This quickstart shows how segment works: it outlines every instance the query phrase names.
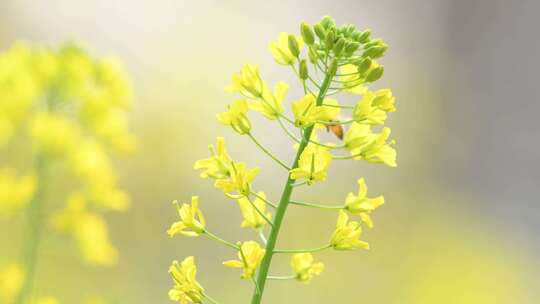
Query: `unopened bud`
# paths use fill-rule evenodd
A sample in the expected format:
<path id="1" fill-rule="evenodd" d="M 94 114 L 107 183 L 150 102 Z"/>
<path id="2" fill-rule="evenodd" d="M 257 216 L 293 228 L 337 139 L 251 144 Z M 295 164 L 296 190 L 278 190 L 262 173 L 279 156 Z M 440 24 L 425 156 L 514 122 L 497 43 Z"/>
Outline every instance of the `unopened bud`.
<path id="1" fill-rule="evenodd" d="M 289 35 L 288 38 L 288 47 L 291 53 L 294 57 L 298 58 L 300 51 L 297 39 L 296 38 L 294 35 Z"/>
<path id="2" fill-rule="evenodd" d="M 302 59 L 299 64 L 299 75 L 300 79 L 305 80 L 309 77 L 308 69 L 306 60 L 304 59 Z"/>
<path id="3" fill-rule="evenodd" d="M 302 21 L 300 29 L 302 37 L 304 41 L 307 45 L 312 45 L 314 42 L 315 36 L 314 38 L 314 33 L 311 27 L 308 23 Z"/>
<path id="4" fill-rule="evenodd" d="M 367 76 L 366 78 L 366 82 L 373 82 L 381 78 L 384 72 L 384 67 L 382 66 L 378 66 L 370 71 Z"/>
<path id="5" fill-rule="evenodd" d="M 333 53 L 334 51 L 335 56 L 339 56 L 344 48 L 345 44 L 345 39 L 339 37 L 333 48 Z"/>
<path id="6" fill-rule="evenodd" d="M 324 40 L 326 36 L 326 31 L 322 25 L 320 24 L 316 24 L 314 28 L 314 30 L 316 34 L 322 42 Z"/>
<path id="7" fill-rule="evenodd" d="M 366 29 L 368 30 L 363 31 L 359 36 L 357 41 L 361 43 L 365 43 L 368 42 L 371 34 L 371 30 L 370 29 Z"/>
<path id="8" fill-rule="evenodd" d="M 325 39 L 325 45 L 328 50 L 331 50 L 333 48 L 335 40 L 335 32 L 331 30 L 331 31 L 328 32 Z"/>
<path id="9" fill-rule="evenodd" d="M 308 55 L 310 62 L 315 63 L 317 62 L 318 58 L 317 50 L 315 45 L 309 47 L 308 51 Z"/>
<path id="10" fill-rule="evenodd" d="M 345 49 L 345 53 L 350 56 L 351 55 L 360 47 L 360 43 L 356 42 L 353 42 L 346 45 Z"/>
<path id="11" fill-rule="evenodd" d="M 332 62 L 330 64 L 328 68 L 328 74 L 333 76 L 334 75 L 337 73 L 338 63 L 337 59 L 335 57 Z"/>
<path id="12" fill-rule="evenodd" d="M 357 68 L 360 75 L 361 73 L 361 75 L 368 71 L 372 64 L 372 60 L 368 57 L 369 58 L 364 58 L 358 63 Z"/>
<path id="13" fill-rule="evenodd" d="M 320 22 L 320 24 L 326 29 L 328 29 L 333 26 L 334 28 L 336 25 L 335 21 L 332 17 L 328 16 L 324 16 Z"/>
<path id="14" fill-rule="evenodd" d="M 388 48 L 388 46 L 384 44 L 383 45 L 377 46 L 373 46 L 366 49 L 362 55 L 364 57 L 370 57 L 374 59 L 382 57 Z"/>

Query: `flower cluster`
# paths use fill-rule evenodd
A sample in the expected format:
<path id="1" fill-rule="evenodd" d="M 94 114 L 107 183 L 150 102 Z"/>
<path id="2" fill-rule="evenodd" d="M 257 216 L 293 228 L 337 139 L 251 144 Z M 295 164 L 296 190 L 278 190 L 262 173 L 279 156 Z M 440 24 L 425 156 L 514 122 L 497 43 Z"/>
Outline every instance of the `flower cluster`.
<path id="1" fill-rule="evenodd" d="M 117 261 L 117 251 L 110 242 L 106 223 L 101 213 L 108 211 L 125 211 L 129 206 L 129 196 L 120 189 L 110 155 L 132 153 L 136 148 L 136 139 L 129 131 L 126 116 L 131 104 L 132 96 L 130 84 L 120 63 L 115 58 L 95 58 L 73 43 L 56 48 L 35 47 L 25 43 L 17 43 L 12 47 L 0 54 L 0 154 L 3 160 L 0 166 L 0 216 L 12 216 L 22 212 L 28 214 L 29 235 L 24 241 L 26 250 L 37 250 L 32 245 L 47 226 L 63 233 L 75 241 L 84 262 L 93 265 L 111 265 Z M 24 285 L 33 278 L 29 278 L 20 284 L 10 283 L 14 292 L 0 300 L 3 303 L 22 303 L 28 301 L 29 289 Z M 33 303 L 57 303 L 50 297 Z M 52 192 L 50 184 L 62 183 L 62 187 Z M 20 268 L 22 278 L 26 275 L 26 265 Z M 9 275 L 17 277 L 12 267 Z"/>
<path id="2" fill-rule="evenodd" d="M 279 201 L 274 201 L 262 191 L 255 191 L 254 181 L 260 171 L 230 157 L 222 137 L 218 137 L 216 146 L 210 146 L 210 157 L 196 162 L 194 168 L 200 171 L 201 178 L 214 180 L 214 186 L 223 191 L 227 198 L 237 201 L 243 220 L 240 227 L 256 230 L 261 242 L 252 240 L 235 242 L 226 241 L 210 231 L 199 208 L 197 197 L 192 198 L 192 203 L 179 206 L 180 221 L 174 223 L 168 231 L 169 235 L 203 236 L 228 246 L 235 251 L 238 259 L 222 262 L 225 266 L 242 269 L 240 278 L 251 279 L 255 285 L 251 304 L 261 303 L 266 280 L 295 280 L 306 283 L 322 273 L 325 265 L 315 260 L 313 253 L 327 249 L 342 250 L 369 249 L 369 244 L 360 239 L 364 227 L 373 228 L 372 212 L 384 203 L 384 196 L 368 197 L 365 178 L 358 179 L 358 193 L 348 193 L 342 203 L 329 205 L 297 201 L 291 198 L 296 187 L 313 185 L 325 181 L 329 175 L 329 169 L 334 161 L 349 160 L 362 160 L 372 163 L 380 163 L 392 167 L 396 166 L 395 142 L 389 139 L 390 129 L 384 126 L 389 114 L 396 111 L 394 96 L 390 89 L 370 90 L 368 85 L 382 77 L 385 68 L 375 61 L 384 55 L 388 47 L 381 39 L 372 39 L 370 30 L 360 31 L 353 25 L 337 26 L 332 18 L 325 17 L 313 27 L 305 22 L 300 25 L 300 35 L 281 33 L 276 41 L 270 42 L 269 48 L 276 63 L 290 67 L 298 78 L 305 93 L 289 103 L 290 118 L 285 106 L 289 85 L 283 82 L 276 82 L 273 91 L 261 75 L 259 66 L 247 63 L 232 78 L 232 84 L 225 90 L 241 95 L 229 105 L 226 111 L 217 115 L 217 120 L 250 140 L 265 154 L 286 171 L 285 185 Z M 275 248 L 283 217 L 288 204 L 327 210 L 338 210 L 337 223 L 326 244 L 310 249 L 279 249 Z M 290 166 L 283 162 L 255 137 L 256 130 L 249 117 L 251 111 L 257 112 L 270 121 L 276 122 L 290 139 L 297 155 Z M 190 272 L 189 279 L 178 279 L 179 275 L 172 273 L 175 285 L 170 292 L 170 299 L 184 303 L 217 302 L 208 296 L 194 279 L 195 267 L 192 258 L 188 258 L 187 266 L 180 266 L 182 272 Z M 291 274 L 278 276 L 269 274 L 271 259 L 276 254 L 290 254 Z M 333 96 L 341 93 L 356 96 L 356 104 L 342 104 Z M 323 143 L 318 140 L 325 131 L 335 134 L 335 142 Z"/>

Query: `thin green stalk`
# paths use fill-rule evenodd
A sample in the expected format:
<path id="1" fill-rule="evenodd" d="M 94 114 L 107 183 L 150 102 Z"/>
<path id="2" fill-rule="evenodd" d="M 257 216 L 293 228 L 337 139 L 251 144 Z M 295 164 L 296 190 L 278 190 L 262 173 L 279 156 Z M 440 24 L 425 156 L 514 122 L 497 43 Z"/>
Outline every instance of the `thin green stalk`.
<path id="1" fill-rule="evenodd" d="M 319 247 L 315 248 L 303 249 L 276 249 L 275 248 L 274 253 L 311 253 L 321 251 L 329 248 L 333 246 L 329 244 L 326 244 L 326 245 Z"/>
<path id="2" fill-rule="evenodd" d="M 277 239 L 284 216 L 291 197 L 295 180 L 292 179 L 290 173 L 284 186 L 280 201 L 274 217 L 273 226 L 268 237 L 267 243 L 265 248 L 266 252 L 260 265 L 256 281 L 259 290 L 255 290 L 252 297 L 251 304 L 259 304 L 261 303 L 264 290 Z M 313 126 L 311 126 L 306 131 L 300 144 L 291 168 L 297 168 L 300 156 L 306 147 L 313 131 Z M 323 102 L 326 93 L 333 77 L 333 75 L 326 74 L 326 75 L 316 100 L 316 105 L 320 106 Z"/>
<path id="3" fill-rule="evenodd" d="M 254 203 L 249 196 L 246 196 L 246 198 L 252 207 L 256 212 L 257 213 L 271 226 L 273 226 L 273 224 L 271 220 L 261 211 L 260 210 Z"/>
<path id="4" fill-rule="evenodd" d="M 281 166 L 288 171 L 291 169 L 286 165 L 269 151 L 250 133 L 247 133 L 248 137 L 266 154 L 275 161 Z"/>
<path id="5" fill-rule="evenodd" d="M 239 250 L 239 246 L 223 239 L 214 234 L 207 230 L 204 230 L 204 235 L 206 235 L 210 238 L 227 246 L 232 248 L 236 250 Z"/>
<path id="6" fill-rule="evenodd" d="M 290 280 L 298 278 L 296 274 L 293 275 L 285 276 L 270 276 L 272 275 L 267 276 L 267 279 L 270 280 Z"/>
<path id="7" fill-rule="evenodd" d="M 326 205 L 311 203 L 301 202 L 295 201 L 291 201 L 288 203 L 296 205 L 311 207 L 313 208 L 328 209 L 343 209 L 344 207 L 345 206 L 339 205 L 334 206 L 332 205 Z"/>
<path id="8" fill-rule="evenodd" d="M 40 183 L 33 198 L 28 206 L 26 210 L 27 216 L 27 234 L 24 240 L 23 247 L 23 255 L 25 278 L 24 283 L 16 299 L 15 304 L 26 303 L 32 292 L 38 260 L 38 251 L 41 239 L 41 235 L 43 220 L 42 215 L 43 199 L 45 188 L 44 184 L 47 180 L 46 176 L 46 161 L 42 156 L 38 156 L 35 161 L 35 169 L 39 183 Z"/>

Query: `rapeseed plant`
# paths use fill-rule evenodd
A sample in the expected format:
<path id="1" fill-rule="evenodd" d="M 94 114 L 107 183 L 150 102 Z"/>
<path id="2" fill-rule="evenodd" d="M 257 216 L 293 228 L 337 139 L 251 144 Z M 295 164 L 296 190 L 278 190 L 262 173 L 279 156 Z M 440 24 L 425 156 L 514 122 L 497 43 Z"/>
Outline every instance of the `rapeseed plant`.
<path id="1" fill-rule="evenodd" d="M 51 230 L 63 233 L 75 242 L 83 262 L 92 265 L 113 265 L 118 257 L 118 252 L 111 243 L 103 213 L 109 211 L 125 211 L 129 206 L 129 199 L 126 193 L 119 188 L 116 174 L 110 158 L 111 153 L 123 154 L 131 152 L 136 148 L 136 140 L 128 129 L 126 117 L 132 98 L 131 89 L 124 70 L 115 58 L 95 58 L 74 44 L 67 44 L 55 49 L 33 46 L 26 43 L 16 43 L 12 48 L 0 53 L 0 153 L 2 160 L 0 167 L 0 216 L 12 217 L 20 213 L 26 215 L 26 230 L 24 235 L 22 255 L 19 259 L 0 268 L 0 302 L 8 304 L 57 304 L 57 300 L 51 297 L 36 295 L 33 288 L 41 244 Z M 87 303 L 104 303 L 98 298 L 88 299 Z"/>
<path id="2" fill-rule="evenodd" d="M 389 113 L 396 111 L 395 98 L 390 89 L 370 90 L 368 86 L 382 77 L 385 68 L 376 61 L 383 56 L 389 46 L 380 39 L 372 39 L 370 30 L 359 31 L 354 25 L 338 26 L 331 17 L 325 17 L 313 26 L 303 22 L 300 27 L 300 35 L 281 33 L 276 41 L 270 42 L 269 48 L 276 63 L 292 68 L 305 94 L 289 104 L 293 117 L 286 116 L 284 104 L 290 85 L 280 81 L 271 89 L 261 76 L 259 65 L 246 64 L 232 78 L 232 84 L 226 90 L 242 96 L 229 105 L 227 111 L 217 115 L 218 121 L 245 136 L 288 173 L 279 202 L 273 202 L 265 192 L 255 190 L 254 182 L 260 170 L 234 160 L 228 155 L 223 137 L 218 137 L 216 147 L 210 146 L 210 158 L 197 161 L 194 166 L 202 178 L 213 179 L 215 187 L 221 189 L 227 197 L 237 201 L 243 218 L 240 227 L 255 229 L 261 242 L 251 240 L 234 243 L 221 238 L 209 230 L 196 197 L 192 198 L 192 203 L 179 206 L 180 221 L 173 224 L 167 233 L 172 236 L 179 234 L 193 237 L 204 236 L 231 248 L 239 259 L 222 262 L 225 266 L 242 269 L 241 278 L 252 280 L 254 287 L 251 304 L 261 303 L 267 280 L 295 280 L 306 283 L 322 273 L 324 266 L 312 254 L 327 249 L 342 250 L 369 249 L 369 244 L 360 239 L 364 227 L 373 228 L 371 213 L 384 203 L 384 196 L 368 197 L 365 178 L 358 179 L 358 193 L 348 193 L 343 203 L 330 205 L 292 200 L 293 189 L 323 182 L 328 178 L 328 169 L 335 160 L 361 160 L 396 167 L 396 153 L 393 140 L 389 141 L 390 129 L 383 126 Z M 317 248 L 303 249 L 276 249 L 276 244 L 284 216 L 289 205 L 338 211 L 335 229 L 330 235 L 327 243 Z M 250 111 L 258 112 L 271 121 L 275 121 L 292 140 L 296 155 L 290 166 L 270 152 L 253 134 L 254 128 L 249 118 Z M 183 303 L 217 303 L 195 279 L 196 267 L 193 257 L 188 257 L 181 264 L 174 262 L 170 269 L 175 284 L 169 293 L 171 300 Z M 289 254 L 291 258 L 291 275 L 269 275 L 272 258 L 276 254 Z M 353 105 L 343 105 L 331 97 L 338 94 L 357 96 L 358 102 Z M 325 129 L 336 135 L 336 143 L 321 143 L 316 135 Z M 350 112 L 349 119 L 343 119 L 342 112 Z M 289 128 L 296 128 L 297 135 Z"/>

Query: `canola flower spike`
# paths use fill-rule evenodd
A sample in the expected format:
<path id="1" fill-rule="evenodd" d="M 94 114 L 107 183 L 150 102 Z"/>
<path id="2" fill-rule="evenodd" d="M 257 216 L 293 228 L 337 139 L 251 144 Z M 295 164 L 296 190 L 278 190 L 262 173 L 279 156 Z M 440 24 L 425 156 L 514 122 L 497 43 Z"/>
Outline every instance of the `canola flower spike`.
<path id="1" fill-rule="evenodd" d="M 269 49 L 276 63 L 283 65 L 289 65 L 294 64 L 298 57 L 298 54 L 295 55 L 293 52 L 298 53 L 303 47 L 303 41 L 301 37 L 297 37 L 284 32 L 282 32 L 276 41 L 271 41 L 268 46 Z M 292 44 L 297 46 L 291 49 L 290 45 Z"/>
<path id="2" fill-rule="evenodd" d="M 214 186 L 222 190 L 228 197 L 238 202 L 242 216 L 241 227 L 253 229 L 262 238 L 265 248 L 253 241 L 231 243 L 199 227 L 208 237 L 237 251 L 238 259 L 223 262 L 225 266 L 242 269 L 241 279 L 252 279 L 254 286 L 251 304 L 261 304 L 267 280 L 297 280 L 307 284 L 324 270 L 324 264 L 314 261 L 312 253 L 332 248 L 338 250 L 369 249 L 369 244 L 359 239 L 362 233 L 362 224 L 373 228 L 370 213 L 384 203 L 384 196 L 367 197 L 367 187 L 364 178 L 358 180 L 359 190 L 357 194 L 349 192 L 343 204 L 328 205 L 290 200 L 295 187 L 326 181 L 328 171 L 333 159 L 340 160 L 354 159 L 396 167 L 395 141 L 389 139 L 390 129 L 383 127 L 379 133 L 373 133 L 372 127 L 385 124 L 389 112 L 395 112 L 395 99 L 390 89 L 372 91 L 367 87 L 384 75 L 384 67 L 375 61 L 384 55 L 389 47 L 380 39 L 371 38 L 371 30 L 359 30 L 352 24 L 339 26 L 331 17 L 326 16 L 313 26 L 304 21 L 300 27 L 300 36 L 281 32 L 276 41 L 271 41 L 268 46 L 276 63 L 292 67 L 305 94 L 291 103 L 292 120 L 285 115 L 284 101 L 290 86 L 283 82 L 277 82 L 273 91 L 261 77 L 258 65 L 246 64 L 232 79 L 232 84 L 225 89 L 230 92 L 237 92 L 245 98 L 233 102 L 226 112 L 216 115 L 222 124 L 232 127 L 237 133 L 248 136 L 257 147 L 289 172 L 280 200 L 275 203 L 268 202 L 265 193 L 253 191 L 253 181 L 259 172 L 258 168 L 249 169 L 245 163 L 233 161 L 226 152 L 223 138 L 218 138 L 217 148 L 211 147 L 211 157 L 196 162 L 194 168 L 200 171 L 201 178 L 211 178 L 215 181 Z M 337 223 L 328 243 L 320 247 L 305 249 L 276 249 L 276 245 L 288 204 L 339 211 Z M 288 137 L 295 142 L 296 155 L 290 166 L 276 157 L 251 134 L 252 125 L 247 115 L 250 110 L 258 112 L 271 121 L 276 121 Z M 268 276 L 274 253 L 291 255 L 292 276 Z M 363 96 L 356 105 L 341 105 L 337 100 L 328 97 L 341 93 L 345 93 Z M 317 132 L 324 129 L 333 132 L 342 143 L 320 143 L 317 138 Z M 298 129 L 300 137 L 295 136 L 283 123 L 289 123 Z M 345 148 L 351 155 L 339 156 L 330 152 Z M 200 300 L 204 299 L 211 303 L 218 303 L 201 292 Z M 360 222 L 349 221 L 349 214 L 360 216 Z M 274 208 L 273 214 L 267 211 L 267 204 Z M 306 42 L 308 52 L 301 52 Z"/>
<path id="3" fill-rule="evenodd" d="M 293 271 L 296 275 L 296 279 L 301 282 L 308 284 L 314 277 L 320 275 L 324 269 L 324 264 L 320 262 L 314 263 L 314 259 L 312 253 L 298 253 L 291 256 L 291 266 Z"/>
<path id="4" fill-rule="evenodd" d="M 345 202 L 345 210 L 349 211 L 352 214 L 358 215 L 361 219 L 369 228 L 373 228 L 373 222 L 370 216 L 370 213 L 379 207 L 384 204 L 384 198 L 382 195 L 374 198 L 368 198 L 367 193 L 368 189 L 364 178 L 358 179 L 359 190 L 357 195 L 351 192 L 347 196 Z"/>
<path id="5" fill-rule="evenodd" d="M 172 203 L 176 205 L 180 217 L 180 221 L 173 223 L 169 230 L 167 232 L 171 238 L 172 237 L 178 234 L 190 237 L 195 237 L 200 235 L 205 232 L 205 219 L 201 211 L 198 207 L 199 199 L 196 195 L 191 198 L 191 205 L 185 204 L 180 205 L 176 200 Z"/>
<path id="6" fill-rule="evenodd" d="M 217 118 L 219 122 L 225 125 L 231 126 L 235 131 L 242 135 L 250 133 L 251 127 L 251 123 L 247 115 L 248 109 L 248 102 L 245 100 L 237 100 L 228 106 L 228 111 L 223 113 L 217 114 Z"/>
<path id="7" fill-rule="evenodd" d="M 173 301 L 183 304 L 196 303 L 203 303 L 204 295 L 204 289 L 199 283 L 196 278 L 197 269 L 195 264 L 195 260 L 193 256 L 189 256 L 180 263 L 178 261 L 174 261 L 170 267 L 169 272 L 173 280 L 174 284 L 173 288 L 169 292 L 169 298 Z"/>
<path id="8" fill-rule="evenodd" d="M 243 218 L 241 225 L 242 228 L 252 228 L 258 230 L 264 227 L 267 223 L 267 219 L 270 219 L 272 215 L 270 212 L 266 212 L 266 196 L 264 192 L 258 192 L 254 200 L 252 200 L 248 197 L 243 197 L 238 199 L 237 202 L 240 207 Z"/>
<path id="9" fill-rule="evenodd" d="M 332 235 L 330 242 L 331 246 L 336 250 L 352 250 L 357 248 L 362 249 L 369 249 L 369 244 L 365 242 L 358 239 L 362 233 L 362 229 L 360 223 L 352 221 L 353 222 L 349 222 L 349 218 L 347 214 L 342 210 L 340 210 L 335 230 Z"/>
<path id="10" fill-rule="evenodd" d="M 265 251 L 257 242 L 253 241 L 247 241 L 240 244 L 238 251 L 238 256 L 239 260 L 230 260 L 223 262 L 223 265 L 234 268 L 241 268 L 243 272 L 240 277 L 244 279 L 252 278 L 261 262 L 264 255 Z"/>

